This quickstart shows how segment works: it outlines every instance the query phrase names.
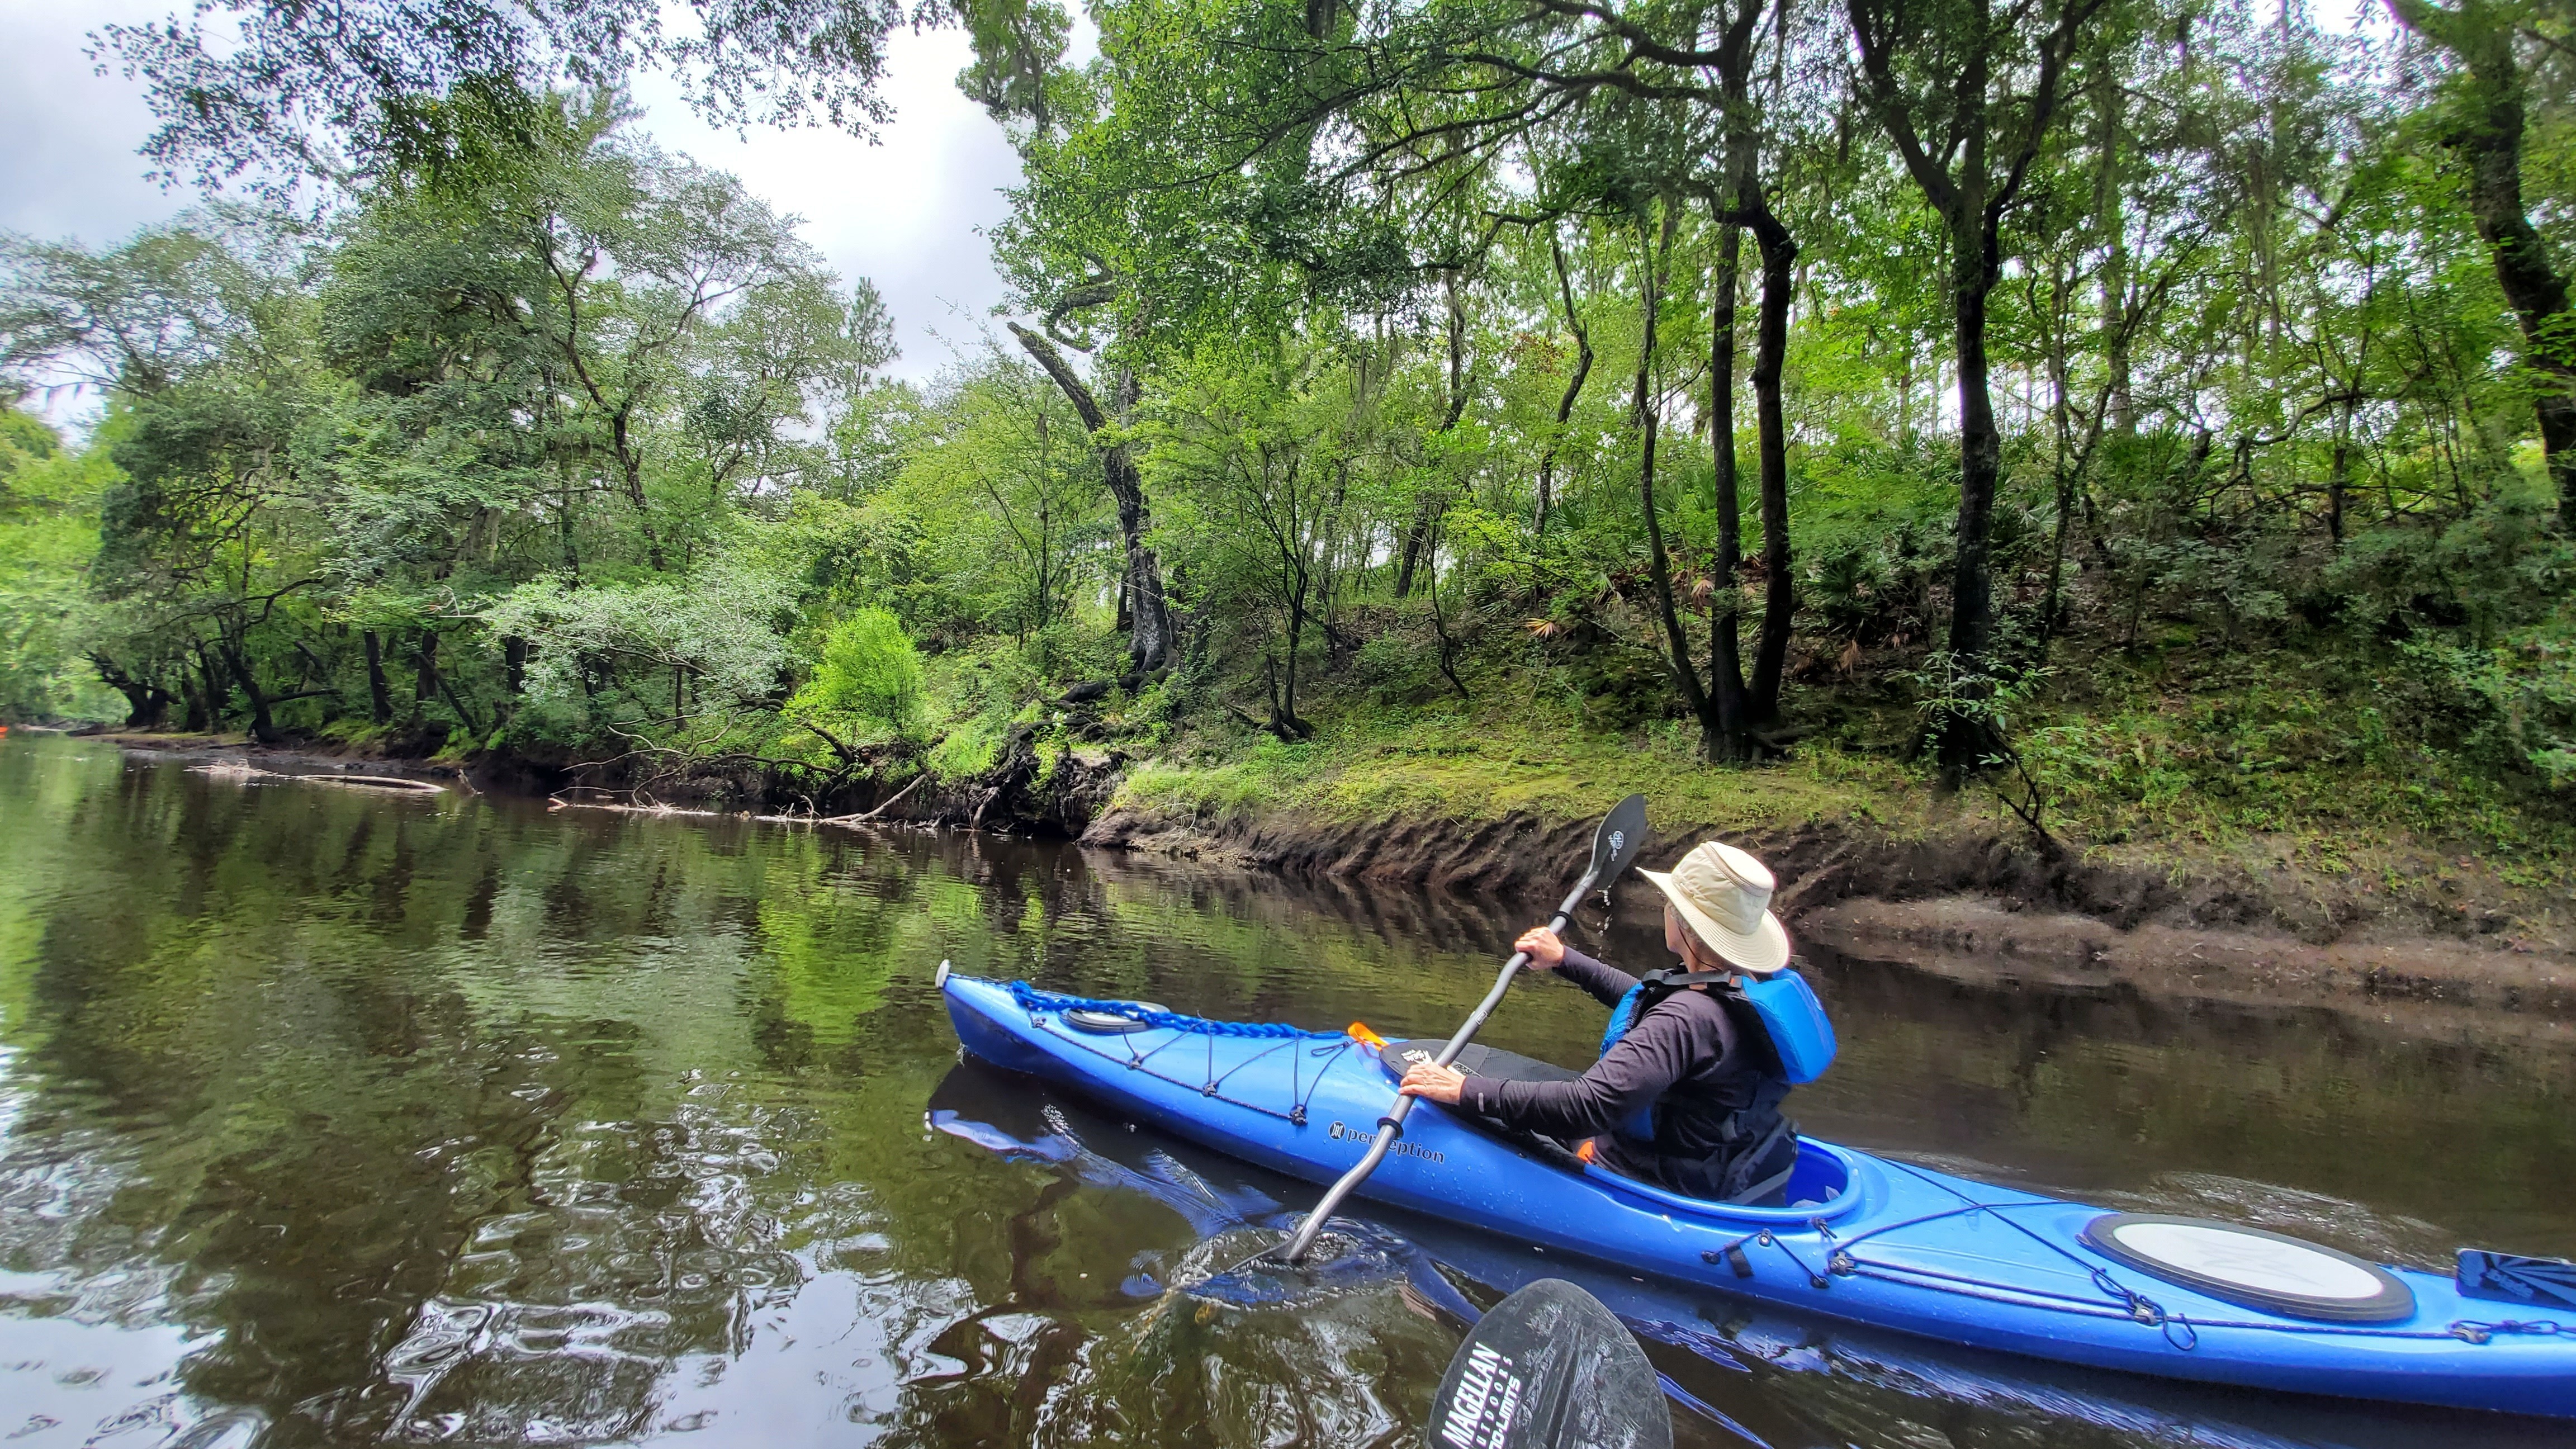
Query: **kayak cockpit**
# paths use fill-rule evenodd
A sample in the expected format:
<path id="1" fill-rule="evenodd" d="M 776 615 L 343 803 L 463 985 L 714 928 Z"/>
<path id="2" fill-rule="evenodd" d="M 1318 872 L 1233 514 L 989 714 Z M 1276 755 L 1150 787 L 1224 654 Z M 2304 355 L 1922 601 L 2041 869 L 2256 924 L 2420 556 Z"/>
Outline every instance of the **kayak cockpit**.
<path id="1" fill-rule="evenodd" d="M 1786 1184 L 1758 1205 L 1715 1202 L 1686 1196 L 1588 1163 L 1584 1170 L 1587 1179 L 1667 1211 L 1756 1224 L 1798 1225 L 1841 1217 L 1862 1203 L 1861 1173 L 1852 1155 L 1833 1144 L 1801 1137 L 1799 1158 Z"/>
<path id="2" fill-rule="evenodd" d="M 1802 1137 L 1799 1158 L 1787 1182 L 1754 1205 L 1723 1203 L 1688 1197 L 1584 1161 L 1562 1145 L 1473 1114 L 1451 1110 L 1451 1116 L 1470 1128 L 1508 1142 L 1553 1167 L 1574 1172 L 1670 1211 L 1758 1223 L 1797 1224 L 1840 1216 L 1859 1201 L 1853 1162 L 1841 1149 Z M 1454 1065 L 1469 1074 L 1508 1080 L 1552 1082 L 1573 1080 L 1581 1074 L 1558 1065 L 1473 1043 L 1460 1052 Z M 1443 1044 L 1432 1040 L 1388 1043 L 1379 1054 L 1389 1077 L 1400 1076 L 1410 1058 L 1433 1056 Z"/>

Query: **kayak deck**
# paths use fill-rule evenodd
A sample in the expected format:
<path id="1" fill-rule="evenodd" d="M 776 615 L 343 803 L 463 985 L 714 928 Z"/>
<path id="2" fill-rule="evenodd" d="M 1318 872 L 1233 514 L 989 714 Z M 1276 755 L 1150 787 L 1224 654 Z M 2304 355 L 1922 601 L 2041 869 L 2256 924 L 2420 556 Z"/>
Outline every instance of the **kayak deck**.
<path id="1" fill-rule="evenodd" d="M 1799 1167 L 1777 1206 L 1726 1205 L 1691 1199 L 1587 1165 L 1578 1171 L 1425 1103 L 1361 1195 L 1557 1252 L 1854 1322 L 2049 1359 L 2207 1382 L 2522 1413 L 2576 1416 L 2576 1325 L 2463 1296 L 2452 1279 L 2397 1268 L 2413 1311 L 2381 1323 L 2332 1322 L 2263 1311 L 2140 1271 L 2086 1242 L 2103 1209 L 1974 1181 L 1804 1137 Z M 947 975 L 941 984 L 962 1044 L 984 1060 L 1060 1083 L 1230 1156 L 1310 1181 L 1329 1182 L 1361 1158 L 1392 1098 L 1392 1064 L 1352 1037 L 1266 1024 L 1215 1023 L 1153 1011 L 1111 1032 L 1066 1023 L 1067 999 L 1026 987 Z"/>

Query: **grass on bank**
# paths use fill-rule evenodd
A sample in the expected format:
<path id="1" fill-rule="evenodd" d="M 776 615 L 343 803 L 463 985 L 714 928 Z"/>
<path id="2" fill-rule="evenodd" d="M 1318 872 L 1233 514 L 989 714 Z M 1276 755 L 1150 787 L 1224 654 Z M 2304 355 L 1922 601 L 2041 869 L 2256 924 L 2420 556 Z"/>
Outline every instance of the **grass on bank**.
<path id="1" fill-rule="evenodd" d="M 2277 654 L 2248 658 L 2112 652 L 2063 662 L 2016 727 L 2028 772 L 1946 795 L 1909 741 L 1921 726 L 1899 677 L 1809 680 L 1791 690 L 1791 718 L 1806 733 L 1786 757 L 1753 767 L 1713 767 L 1697 758 L 1695 728 L 1673 718 L 1605 730 L 1594 707 L 1546 659 L 1483 658 L 1466 676 L 1472 694 L 1389 702 L 1384 692 L 1327 681 L 1304 712 L 1315 736 L 1293 744 L 1244 727 L 1201 727 L 1179 735 L 1127 778 L 1120 803 L 1217 823 L 1285 813 L 1335 823 L 1403 818 L 1472 826 L 1520 813 L 1556 820 L 1594 817 L 1628 792 L 1647 795 L 1659 830 L 1763 831 L 1821 820 L 1861 824 L 1900 839 L 2024 833 L 1999 791 L 2027 802 L 2035 782 L 2041 821 L 2062 844 L 2088 858 L 2187 868 L 2215 862 L 2291 866 L 2328 875 L 2399 869 L 2391 861 L 2471 857 L 2510 886 L 2576 885 L 2576 820 L 2568 787 L 2504 781 L 2479 765 L 2460 731 L 2417 715 L 2402 682 L 2355 671 L 2347 662 Z"/>
<path id="2" fill-rule="evenodd" d="M 1315 738 L 1294 743 L 1248 733 L 1230 740 L 1198 736 L 1193 749 L 1154 759 L 1129 774 L 1121 801 L 1216 822 L 1290 811 L 1335 821 L 1400 818 L 1476 825 L 1519 813 L 1553 819 L 1590 818 L 1631 792 L 1648 795 L 1658 820 L 1712 827 L 1763 828 L 1828 817 L 1873 821 L 1894 829 L 1923 829 L 1958 812 L 1918 788 L 1903 765 L 1825 746 L 1803 748 L 1788 759 L 1760 769 L 1718 769 L 1699 762 L 1690 733 L 1671 724 L 1620 736 L 1585 731 L 1577 721 L 1550 719 L 1527 709 L 1429 710 L 1396 715 L 1344 713 L 1319 722 Z"/>

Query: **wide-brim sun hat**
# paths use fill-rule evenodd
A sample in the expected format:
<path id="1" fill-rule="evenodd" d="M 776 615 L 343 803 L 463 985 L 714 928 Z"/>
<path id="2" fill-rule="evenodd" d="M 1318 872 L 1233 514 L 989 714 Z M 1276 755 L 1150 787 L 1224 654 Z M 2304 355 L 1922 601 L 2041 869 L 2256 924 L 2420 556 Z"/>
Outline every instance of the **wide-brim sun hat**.
<path id="1" fill-rule="evenodd" d="M 1738 969 L 1768 976 L 1787 965 L 1791 948 L 1783 925 L 1767 908 L 1777 884 L 1772 874 L 1758 859 L 1739 849 L 1712 840 L 1692 848 L 1668 873 L 1641 869 L 1638 873 L 1658 889 L 1700 941 Z"/>

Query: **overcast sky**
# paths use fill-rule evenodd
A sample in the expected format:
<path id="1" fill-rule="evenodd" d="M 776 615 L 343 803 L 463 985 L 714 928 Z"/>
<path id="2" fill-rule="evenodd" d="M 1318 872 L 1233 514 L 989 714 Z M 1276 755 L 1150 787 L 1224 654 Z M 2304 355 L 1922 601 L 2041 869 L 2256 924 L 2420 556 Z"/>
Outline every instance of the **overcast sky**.
<path id="1" fill-rule="evenodd" d="M 875 147 L 836 132 L 754 130 L 741 138 L 700 125 L 666 82 L 649 76 L 637 87 L 646 129 L 668 148 L 733 172 L 779 209 L 805 217 L 803 234 L 844 276 L 873 278 L 894 315 L 903 355 L 894 372 L 923 379 L 949 361 L 951 341 L 969 347 L 1002 290 L 980 230 L 1008 214 L 1000 189 L 1017 181 L 1017 164 L 997 125 L 956 91 L 953 78 L 968 58 L 962 33 L 897 36 L 889 92 L 899 115 Z M 83 50 L 86 32 L 107 20 L 154 18 L 187 8 L 184 0 L 0 0 L 0 227 L 45 238 L 111 243 L 196 201 L 193 190 L 165 191 L 143 179 L 145 164 L 134 152 L 152 124 L 136 84 L 117 75 L 97 76 Z"/>

